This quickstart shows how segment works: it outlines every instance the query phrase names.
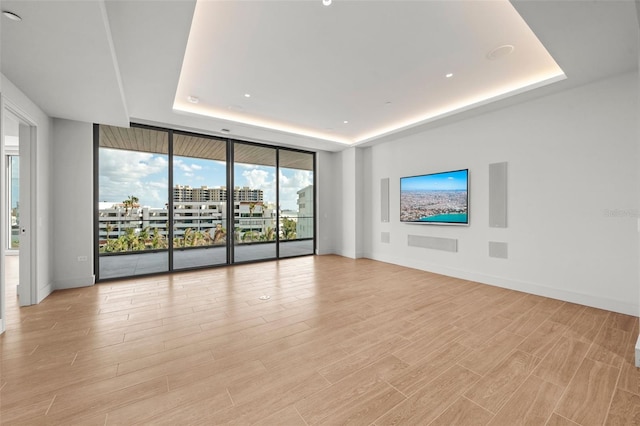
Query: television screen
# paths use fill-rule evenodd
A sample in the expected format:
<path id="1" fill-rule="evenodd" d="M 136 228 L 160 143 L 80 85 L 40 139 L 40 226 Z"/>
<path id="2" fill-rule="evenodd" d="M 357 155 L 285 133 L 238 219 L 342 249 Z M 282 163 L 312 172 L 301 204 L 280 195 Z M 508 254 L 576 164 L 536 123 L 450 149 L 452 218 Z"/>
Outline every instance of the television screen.
<path id="1" fill-rule="evenodd" d="M 400 178 L 400 222 L 433 224 L 469 225 L 468 204 L 468 169 Z"/>

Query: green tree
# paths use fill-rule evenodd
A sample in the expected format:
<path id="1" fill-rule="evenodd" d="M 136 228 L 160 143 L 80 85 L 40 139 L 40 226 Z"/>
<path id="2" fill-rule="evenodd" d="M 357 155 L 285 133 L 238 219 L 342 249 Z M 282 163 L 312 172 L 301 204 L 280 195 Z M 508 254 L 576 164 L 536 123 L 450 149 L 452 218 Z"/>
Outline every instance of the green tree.
<path id="1" fill-rule="evenodd" d="M 127 199 L 122 202 L 122 203 L 125 208 L 125 215 L 128 215 L 129 211 L 134 209 L 133 208 L 139 203 L 139 198 L 133 195 L 130 195 Z"/>
<path id="2" fill-rule="evenodd" d="M 157 227 L 153 228 L 152 247 L 154 249 L 158 249 L 165 248 L 166 246 L 164 242 L 164 238 Z"/>
<path id="3" fill-rule="evenodd" d="M 264 241 L 275 241 L 275 229 L 271 227 L 267 227 L 265 230 L 265 231 L 261 236 L 261 240 Z"/>
<path id="4" fill-rule="evenodd" d="M 282 217 L 282 239 L 286 240 L 296 239 L 296 221 L 287 217 Z"/>
<path id="5" fill-rule="evenodd" d="M 111 223 L 109 222 L 108 222 L 105 227 L 106 234 L 106 238 L 109 239 L 111 231 L 113 230 L 113 227 Z"/>

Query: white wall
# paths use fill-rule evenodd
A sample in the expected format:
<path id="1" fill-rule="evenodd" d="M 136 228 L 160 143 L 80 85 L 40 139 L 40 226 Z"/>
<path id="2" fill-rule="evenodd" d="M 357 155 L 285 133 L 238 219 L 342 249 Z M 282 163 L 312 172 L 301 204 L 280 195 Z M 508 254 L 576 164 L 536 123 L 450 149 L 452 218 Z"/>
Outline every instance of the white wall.
<path id="1" fill-rule="evenodd" d="M 53 201 L 53 238 L 55 242 L 55 249 L 52 254 L 54 263 L 53 274 L 56 289 L 71 288 L 92 285 L 94 281 L 93 266 L 93 132 L 92 124 L 61 119 L 53 119 L 53 144 L 52 159 L 54 164 L 52 181 Z"/>
<path id="2" fill-rule="evenodd" d="M 52 122 L 50 118 L 19 89 L 2 74 L 0 87 L 3 103 L 10 108 L 36 128 L 36 144 L 31 154 L 35 154 L 31 161 L 31 166 L 37 170 L 35 180 L 32 184 L 35 193 L 32 198 L 34 202 L 31 213 L 34 217 L 34 222 L 36 226 L 35 257 L 32 270 L 36 284 L 36 300 L 40 302 L 53 291 L 52 266 L 51 254 L 52 250 L 51 167 L 50 157 L 51 153 L 51 132 Z"/>
<path id="3" fill-rule="evenodd" d="M 336 202 L 331 211 L 336 217 L 335 227 L 332 232 L 335 239 L 335 253 L 346 257 L 357 258 L 364 256 L 364 241 L 363 237 L 364 227 L 363 215 L 364 203 L 364 194 L 361 184 L 363 180 L 364 162 L 363 149 L 351 147 L 335 154 L 334 174 L 335 178 L 334 187 Z"/>
<path id="4" fill-rule="evenodd" d="M 336 212 L 337 202 L 337 192 L 338 184 L 341 180 L 341 169 L 337 170 L 336 163 L 339 154 L 321 151 L 316 154 L 316 194 L 317 198 L 316 203 L 316 218 L 317 230 L 316 243 L 317 245 L 316 254 L 330 254 L 336 252 L 336 234 L 335 230 L 339 221 L 339 216 Z"/>
<path id="5" fill-rule="evenodd" d="M 371 258 L 635 315 L 638 315 L 638 222 L 639 214 L 638 181 L 637 73 L 632 73 L 563 92 L 372 147 L 366 177 L 360 185 L 368 195 L 364 210 L 371 225 L 365 256 Z M 470 227 L 458 227 L 399 224 L 399 177 L 454 169 L 470 168 Z M 508 229 L 488 228 L 488 164 L 508 161 Z M 407 234 L 454 238 L 458 239 L 459 252 L 453 253 L 407 246 Z M 379 186 L 380 178 L 390 177 L 390 223 L 381 223 Z M 488 258 L 488 241 L 508 242 L 509 259 Z M 391 244 L 380 243 L 380 232 L 390 232 Z"/>

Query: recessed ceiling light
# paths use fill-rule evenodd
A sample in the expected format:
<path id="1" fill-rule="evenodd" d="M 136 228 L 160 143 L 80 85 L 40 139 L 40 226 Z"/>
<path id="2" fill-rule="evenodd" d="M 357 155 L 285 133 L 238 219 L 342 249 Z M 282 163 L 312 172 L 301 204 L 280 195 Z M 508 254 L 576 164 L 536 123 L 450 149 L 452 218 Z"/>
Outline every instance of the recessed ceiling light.
<path id="1" fill-rule="evenodd" d="M 383 104 L 387 106 L 388 106 L 392 104 L 392 102 L 391 101 L 387 101 Z"/>
<path id="2" fill-rule="evenodd" d="M 199 98 L 195 96 L 191 96 L 191 95 L 187 97 L 187 99 L 190 103 L 194 103 L 195 104 L 199 103 Z"/>
<path id="3" fill-rule="evenodd" d="M 497 47 L 489 52 L 486 57 L 490 60 L 495 60 L 508 55 L 512 53 L 513 52 L 515 48 L 513 45 L 508 44 Z"/>
<path id="4" fill-rule="evenodd" d="M 344 124 L 348 124 L 350 122 L 346 120 L 343 121 Z"/>
<path id="5" fill-rule="evenodd" d="M 248 98 L 252 96 L 248 93 L 246 93 L 245 92 L 244 97 Z"/>
<path id="6" fill-rule="evenodd" d="M 225 128 L 224 128 L 220 130 L 222 131 L 220 132 L 225 133 L 230 133 L 230 130 Z"/>
<path id="7" fill-rule="evenodd" d="M 453 73 L 448 73 L 444 76 L 447 78 L 449 78 L 453 77 Z"/>
<path id="8" fill-rule="evenodd" d="M 8 11 L 4 11 L 2 12 L 5 17 L 11 20 L 19 22 L 20 21 L 22 21 L 22 18 L 18 15 L 12 12 Z"/>
<path id="9" fill-rule="evenodd" d="M 326 6 L 330 6 L 332 4 L 332 0 L 322 0 L 323 5 Z"/>

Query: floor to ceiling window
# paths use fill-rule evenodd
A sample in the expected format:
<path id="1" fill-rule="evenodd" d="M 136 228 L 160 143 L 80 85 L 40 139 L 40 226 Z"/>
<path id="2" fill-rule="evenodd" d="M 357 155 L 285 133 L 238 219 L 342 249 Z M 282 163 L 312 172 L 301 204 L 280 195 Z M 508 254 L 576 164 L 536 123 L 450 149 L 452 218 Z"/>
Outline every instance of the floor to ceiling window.
<path id="1" fill-rule="evenodd" d="M 173 183 L 172 187 L 173 209 L 173 268 L 180 269 L 217 265 L 227 263 L 226 237 L 227 233 L 227 174 L 226 170 L 227 144 L 224 140 L 174 133 L 173 140 Z"/>
<path id="2" fill-rule="evenodd" d="M 127 128 L 99 125 L 96 129 L 96 201 L 98 210 L 96 220 L 96 271 L 98 280 L 254 261 L 313 254 L 315 245 L 314 214 L 314 153 L 230 140 L 183 132 L 135 125 Z"/>
<path id="3" fill-rule="evenodd" d="M 296 256 L 314 253 L 315 222 L 314 217 L 314 158 L 313 154 L 303 152 L 279 150 L 279 192 L 280 214 L 280 236 L 279 253 L 280 257 Z"/>
<path id="4" fill-rule="evenodd" d="M 109 126 L 99 126 L 98 171 L 98 218 L 97 223 L 99 262 L 97 270 L 99 279 L 113 278 L 169 271 L 169 251 L 171 234 L 168 223 L 169 141 L 168 132 L 145 128 L 133 127 L 127 129 Z"/>
<path id="5" fill-rule="evenodd" d="M 234 172 L 233 177 L 234 183 L 233 206 L 234 214 L 234 243 L 233 258 L 234 262 L 243 262 L 255 260 L 276 258 L 277 222 L 276 165 L 276 156 L 277 152 L 275 148 L 259 146 L 250 144 L 234 143 Z"/>

